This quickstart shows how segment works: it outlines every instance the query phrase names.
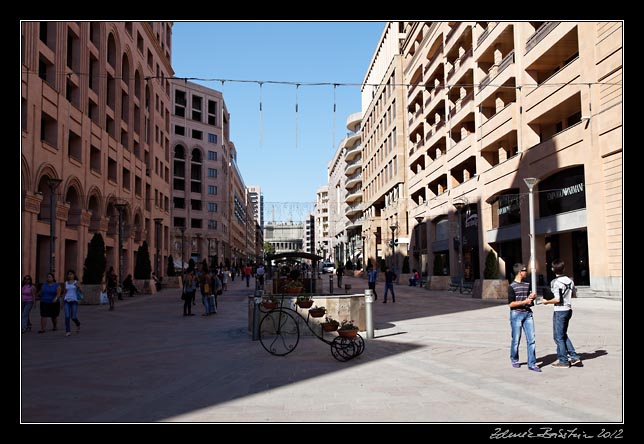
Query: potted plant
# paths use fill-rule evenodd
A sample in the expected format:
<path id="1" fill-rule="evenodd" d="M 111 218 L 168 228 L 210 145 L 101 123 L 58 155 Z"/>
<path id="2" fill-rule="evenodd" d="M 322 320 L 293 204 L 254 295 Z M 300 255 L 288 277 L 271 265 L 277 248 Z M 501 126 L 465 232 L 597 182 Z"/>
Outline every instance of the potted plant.
<path id="1" fill-rule="evenodd" d="M 313 304 L 314 301 L 310 298 L 312 297 L 308 295 L 299 295 L 297 298 L 296 304 L 301 308 L 310 308 Z"/>
<path id="2" fill-rule="evenodd" d="M 275 296 L 271 294 L 272 295 L 267 295 L 262 298 L 262 302 L 261 303 L 264 308 L 271 310 L 276 308 L 278 304 L 278 300 Z"/>
<path id="3" fill-rule="evenodd" d="M 495 253 L 493 250 L 489 250 L 486 256 L 484 275 L 484 280 L 476 279 L 474 282 L 472 292 L 472 297 L 484 299 L 507 299 L 509 283 L 506 279 L 499 279 L 498 272 L 498 261 Z"/>
<path id="4" fill-rule="evenodd" d="M 323 330 L 323 331 L 328 332 L 336 331 L 337 330 L 339 326 L 339 322 L 331 317 L 326 316 L 325 318 L 325 322 L 321 323 L 320 324 Z"/>
<path id="5" fill-rule="evenodd" d="M 309 309 L 309 313 L 311 317 L 313 317 L 318 318 L 323 316 L 326 312 L 326 310 L 324 306 L 320 307 L 315 306 L 315 307 Z"/>
<path id="6" fill-rule="evenodd" d="M 298 279 L 293 279 L 295 280 L 290 280 L 285 283 L 282 288 L 285 293 L 291 294 L 295 294 L 300 293 L 303 291 L 304 287 L 302 282 Z"/>
<path id="7" fill-rule="evenodd" d="M 357 335 L 359 330 L 357 326 L 354 324 L 354 320 L 346 320 L 346 319 L 341 322 L 338 331 L 337 329 L 339 335 L 350 339 L 355 338 Z"/>

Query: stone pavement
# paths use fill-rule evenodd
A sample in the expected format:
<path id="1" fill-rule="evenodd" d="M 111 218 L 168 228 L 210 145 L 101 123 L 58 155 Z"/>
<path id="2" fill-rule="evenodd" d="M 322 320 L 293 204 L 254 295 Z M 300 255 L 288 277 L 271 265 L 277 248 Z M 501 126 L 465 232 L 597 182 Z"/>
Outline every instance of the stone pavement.
<path id="1" fill-rule="evenodd" d="M 378 283 L 378 300 L 374 303 L 375 339 L 367 340 L 364 354 L 350 362 L 336 362 L 328 346 L 314 338 L 302 337 L 295 351 L 284 357 L 271 356 L 247 332 L 247 303 L 253 289 L 237 278 L 219 300 L 219 314 L 203 318 L 199 294 L 193 317 L 183 317 L 179 289 L 165 289 L 155 295 L 139 295 L 119 302 L 112 313 L 104 306 L 81 306 L 78 313 L 83 332 L 65 338 L 63 330 L 38 334 L 34 331 L 21 335 L 21 423 L 44 422 L 423 422 L 552 423 L 569 422 L 618 423 L 623 421 L 623 301 L 594 298 L 576 298 L 569 334 L 585 366 L 559 370 L 548 366 L 557 359 L 552 334 L 552 307 L 535 306 L 537 358 L 544 371 L 538 374 L 527 370 L 525 340 L 520 344 L 521 369 L 511 368 L 509 357 L 510 332 L 508 307 L 504 301 L 485 301 L 454 293 L 396 285 L 396 303 L 381 304 L 385 285 Z M 364 292 L 366 280 L 344 277 L 354 293 Z M 32 325 L 39 326 L 38 308 L 32 311 Z M 322 277 L 325 290 L 329 279 Z"/>

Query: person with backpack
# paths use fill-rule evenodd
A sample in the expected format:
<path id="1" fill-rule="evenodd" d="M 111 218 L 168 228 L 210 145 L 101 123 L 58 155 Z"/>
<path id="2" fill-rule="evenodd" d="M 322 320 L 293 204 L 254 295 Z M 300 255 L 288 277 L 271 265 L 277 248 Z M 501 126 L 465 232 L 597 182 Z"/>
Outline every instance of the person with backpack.
<path id="1" fill-rule="evenodd" d="M 568 368 L 575 365 L 583 365 L 567 333 L 571 317 L 573 312 L 571 302 L 571 298 L 576 297 L 576 288 L 572 279 L 564 274 L 565 268 L 564 260 L 556 259 L 552 261 L 552 270 L 556 276 L 551 282 L 551 289 L 554 296 L 552 299 L 542 301 L 544 305 L 549 304 L 553 304 L 553 336 L 557 350 L 557 362 L 553 363 L 551 367 L 560 368 Z"/>

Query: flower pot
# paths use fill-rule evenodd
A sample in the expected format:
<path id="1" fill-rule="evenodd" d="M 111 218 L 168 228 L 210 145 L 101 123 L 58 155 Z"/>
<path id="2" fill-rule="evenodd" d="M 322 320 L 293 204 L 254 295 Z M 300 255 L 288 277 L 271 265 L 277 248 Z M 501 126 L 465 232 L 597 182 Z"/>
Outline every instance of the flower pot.
<path id="1" fill-rule="evenodd" d="M 278 304 L 277 302 L 265 301 L 263 303 L 262 301 L 262 306 L 267 309 L 271 310 L 276 308 Z"/>
<path id="2" fill-rule="evenodd" d="M 347 338 L 352 339 L 356 337 L 359 331 L 358 328 L 354 328 L 356 329 L 346 330 L 339 330 L 337 331 L 338 335 Z"/>
<path id="3" fill-rule="evenodd" d="M 323 331 L 327 332 L 331 332 L 336 331 L 339 325 L 340 324 L 332 323 L 322 323 L 320 324 L 322 327 Z"/>
<path id="4" fill-rule="evenodd" d="M 324 315 L 326 311 L 325 309 L 310 309 L 309 312 L 310 316 L 316 318 L 324 316 Z"/>
<path id="5" fill-rule="evenodd" d="M 298 301 L 296 302 L 299 307 L 302 308 L 310 308 L 313 304 L 314 301 L 312 300 L 304 300 L 302 301 Z"/>
<path id="6" fill-rule="evenodd" d="M 283 289 L 283 291 L 287 294 L 298 294 L 302 292 L 303 288 L 304 287 L 288 287 Z"/>

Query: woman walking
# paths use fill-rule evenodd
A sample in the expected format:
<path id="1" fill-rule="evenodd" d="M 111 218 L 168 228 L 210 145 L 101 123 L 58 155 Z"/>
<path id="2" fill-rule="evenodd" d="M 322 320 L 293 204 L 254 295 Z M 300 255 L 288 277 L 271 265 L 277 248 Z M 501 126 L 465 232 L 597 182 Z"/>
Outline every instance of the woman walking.
<path id="1" fill-rule="evenodd" d="M 53 327 L 52 331 L 57 331 L 57 318 L 60 313 L 60 304 L 59 299 L 62 287 L 56 281 L 52 273 L 47 273 L 46 281 L 42 286 L 39 293 L 40 297 L 40 305 L 41 327 L 38 333 L 45 333 L 47 318 L 51 318 Z"/>
<path id="2" fill-rule="evenodd" d="M 21 323 L 22 333 L 24 333 L 31 330 L 30 313 L 32 309 L 35 302 L 36 292 L 36 287 L 33 285 L 31 275 L 27 275 L 23 278 L 21 286 L 22 308 L 22 316 Z"/>
<path id="3" fill-rule="evenodd" d="M 107 272 L 106 277 L 106 290 L 108 297 L 109 307 L 109 311 L 114 310 L 114 299 L 117 294 L 117 276 L 112 265 Z"/>
<path id="4" fill-rule="evenodd" d="M 65 282 L 64 308 L 65 318 L 65 327 L 66 331 L 65 336 L 71 336 L 70 318 L 73 321 L 77 328 L 76 333 L 80 333 L 80 323 L 77 318 L 78 302 L 78 290 L 83 291 L 82 290 L 79 284 L 74 270 L 69 270 L 67 273 L 67 279 Z"/>
<path id="5" fill-rule="evenodd" d="M 192 302 L 195 296 L 197 285 L 196 279 L 192 271 L 186 273 L 183 286 L 183 291 L 182 298 L 184 302 L 183 311 L 183 316 L 194 316 L 191 312 Z"/>

